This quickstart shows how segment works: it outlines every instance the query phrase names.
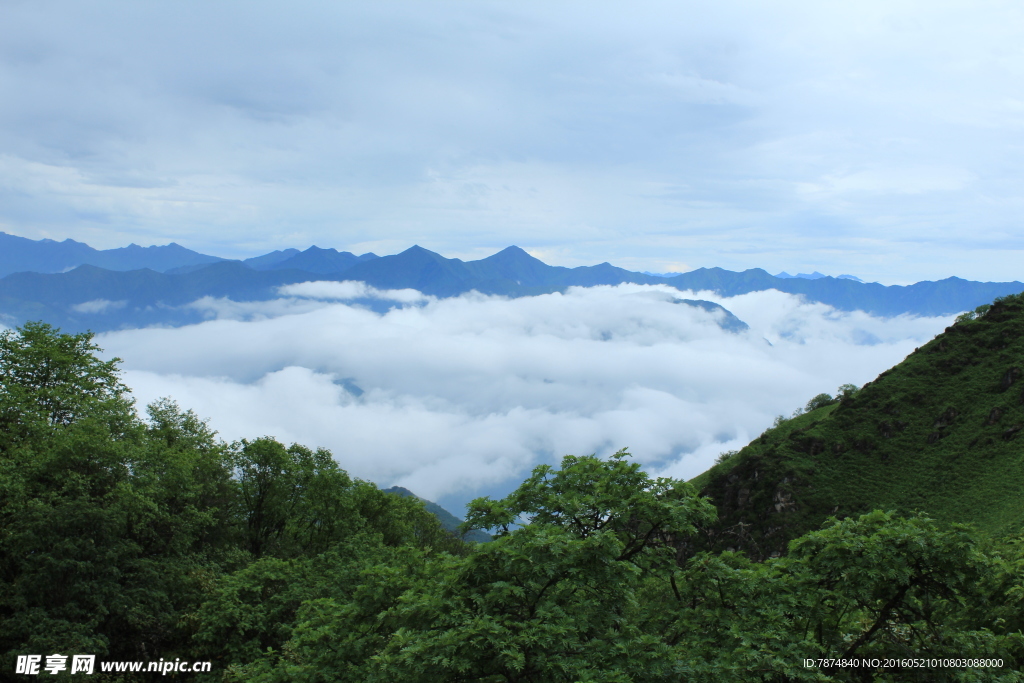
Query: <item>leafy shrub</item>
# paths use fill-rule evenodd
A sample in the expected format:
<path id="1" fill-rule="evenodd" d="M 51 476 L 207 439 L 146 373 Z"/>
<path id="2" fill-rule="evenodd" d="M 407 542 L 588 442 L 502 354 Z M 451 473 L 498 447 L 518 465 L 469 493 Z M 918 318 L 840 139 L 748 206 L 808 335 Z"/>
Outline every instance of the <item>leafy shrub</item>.
<path id="1" fill-rule="evenodd" d="M 846 401 L 853 398 L 860 390 L 856 385 L 847 383 L 840 386 L 837 390 L 836 399 L 841 402 Z"/>
<path id="2" fill-rule="evenodd" d="M 805 412 L 809 412 L 832 404 L 837 400 L 827 393 L 820 393 L 809 400 L 805 408 Z"/>
<path id="3" fill-rule="evenodd" d="M 716 465 L 725 463 L 731 459 L 740 452 L 737 450 L 729 450 L 723 452 L 719 454 L 715 461 Z"/>

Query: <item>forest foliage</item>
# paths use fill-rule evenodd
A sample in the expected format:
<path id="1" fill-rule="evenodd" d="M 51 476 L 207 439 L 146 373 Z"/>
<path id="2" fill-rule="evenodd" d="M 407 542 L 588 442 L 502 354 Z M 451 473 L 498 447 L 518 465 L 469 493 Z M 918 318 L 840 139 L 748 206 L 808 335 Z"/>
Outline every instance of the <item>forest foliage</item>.
<path id="1" fill-rule="evenodd" d="M 473 681 L 506 682 L 981 680 L 1019 681 L 1024 658 L 1024 546 L 1019 538 L 980 536 L 967 526 L 881 511 L 836 519 L 792 541 L 783 555 L 756 563 L 738 552 L 696 551 L 693 538 L 716 518 L 716 508 L 685 481 L 649 477 L 623 450 L 609 458 L 566 456 L 557 468 L 543 464 L 504 500 L 478 499 L 471 504 L 466 527 L 492 530 L 491 543 L 467 544 L 441 527 L 418 499 L 390 494 L 341 470 L 329 451 L 279 443 L 269 436 L 225 444 L 198 416 L 167 399 L 151 404 L 141 419 L 118 373 L 118 360 L 101 361 L 91 334 L 68 335 L 39 322 L 0 334 L 0 670 L 10 677 L 17 654 L 91 653 L 108 660 L 212 660 L 208 681 Z M 834 658 L 986 658 L 1003 660 L 1000 668 L 807 667 L 805 659 Z"/>

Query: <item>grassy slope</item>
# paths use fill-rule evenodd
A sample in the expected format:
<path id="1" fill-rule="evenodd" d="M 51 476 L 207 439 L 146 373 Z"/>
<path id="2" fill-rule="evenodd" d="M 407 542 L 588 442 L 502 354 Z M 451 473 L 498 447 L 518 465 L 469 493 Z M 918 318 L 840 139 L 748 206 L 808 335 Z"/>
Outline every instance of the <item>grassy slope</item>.
<path id="1" fill-rule="evenodd" d="M 738 548 L 759 559 L 784 550 L 787 541 L 817 526 L 830 515 L 847 516 L 878 508 L 904 511 L 921 510 L 941 520 L 968 522 L 993 535 L 1020 533 L 1024 526 L 1024 363 L 1024 296 L 1006 297 L 977 319 L 957 323 L 863 388 L 854 398 L 804 414 L 768 431 L 730 459 L 696 478 L 694 484 L 717 503 L 720 519 L 706 539 L 713 548 Z"/>

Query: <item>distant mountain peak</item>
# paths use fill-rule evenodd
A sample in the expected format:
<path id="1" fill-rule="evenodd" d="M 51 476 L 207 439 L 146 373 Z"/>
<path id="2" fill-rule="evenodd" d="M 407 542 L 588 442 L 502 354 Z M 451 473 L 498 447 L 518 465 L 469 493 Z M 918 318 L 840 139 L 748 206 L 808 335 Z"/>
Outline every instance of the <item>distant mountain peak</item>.
<path id="1" fill-rule="evenodd" d="M 790 275 L 785 270 L 773 276 L 775 277 L 785 279 L 792 279 L 796 278 L 814 280 L 829 277 L 817 271 L 809 274 L 805 273 L 800 273 L 796 275 Z"/>
<path id="2" fill-rule="evenodd" d="M 426 510 L 434 515 L 445 529 L 454 534 L 458 533 L 459 526 L 463 523 L 462 519 L 457 517 L 436 503 L 420 497 L 403 487 L 396 486 L 381 490 L 385 492 L 402 497 L 411 497 L 422 501 Z M 481 530 L 472 530 L 463 536 L 464 540 L 478 542 L 487 542 L 493 540 L 491 536 Z"/>
<path id="3" fill-rule="evenodd" d="M 805 273 L 800 273 L 796 275 L 792 275 L 785 271 L 783 271 L 773 276 L 782 279 L 800 279 L 815 280 L 830 277 L 817 271 L 815 271 L 809 274 Z M 854 275 L 846 274 L 835 276 L 835 279 L 843 279 L 852 280 L 858 282 L 862 282 L 864 281 Z"/>
<path id="4" fill-rule="evenodd" d="M 417 245 L 414 245 L 394 256 L 401 257 L 418 257 L 444 261 L 458 261 L 458 259 L 448 259 L 437 253 Z"/>
<path id="5" fill-rule="evenodd" d="M 501 250 L 492 255 L 480 260 L 487 262 L 495 262 L 544 263 L 520 247 L 513 245 Z"/>

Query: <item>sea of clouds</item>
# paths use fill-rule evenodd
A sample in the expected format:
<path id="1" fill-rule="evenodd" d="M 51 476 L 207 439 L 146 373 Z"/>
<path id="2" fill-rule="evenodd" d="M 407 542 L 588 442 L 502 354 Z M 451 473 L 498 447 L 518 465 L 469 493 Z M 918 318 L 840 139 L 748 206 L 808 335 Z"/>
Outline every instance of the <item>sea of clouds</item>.
<path id="1" fill-rule="evenodd" d="M 540 462 L 556 462 L 563 454 L 609 454 L 625 446 L 651 473 L 690 479 L 709 467 L 720 452 L 742 447 L 771 424 L 777 414 L 789 415 L 819 392 L 833 392 L 842 383 L 864 384 L 942 330 L 952 318 L 874 317 L 861 312 L 843 312 L 772 290 L 727 298 L 657 286 L 628 285 L 570 289 L 565 293 L 512 299 L 474 294 L 439 300 L 411 290 L 379 291 L 360 283 L 312 282 L 282 288 L 278 300 L 252 303 L 208 298 L 192 303 L 210 319 L 194 326 L 115 331 L 97 338 L 107 355 L 123 358 L 124 376 L 140 406 L 167 395 L 204 418 L 227 440 L 272 435 L 282 441 L 328 447 L 348 472 L 384 486 L 402 485 L 459 513 L 467 500 L 484 493 L 499 495 L 509 491 Z M 676 302 L 683 297 L 719 302 L 751 327 L 744 333 L 721 330 L 715 313 Z"/>

